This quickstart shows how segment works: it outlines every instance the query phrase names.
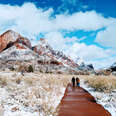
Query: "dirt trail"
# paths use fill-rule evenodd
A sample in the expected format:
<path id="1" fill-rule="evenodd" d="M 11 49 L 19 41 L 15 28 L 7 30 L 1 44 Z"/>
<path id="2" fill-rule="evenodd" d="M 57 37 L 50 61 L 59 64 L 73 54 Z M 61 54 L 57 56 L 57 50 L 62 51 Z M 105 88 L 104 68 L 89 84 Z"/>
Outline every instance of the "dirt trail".
<path id="1" fill-rule="evenodd" d="M 72 87 L 71 84 L 68 84 L 67 88 L 66 89 L 65 93 L 61 101 L 59 108 L 59 112 L 58 116 L 111 116 L 111 114 L 100 105 L 96 103 L 96 102 L 93 96 L 84 89 L 80 87 Z"/>

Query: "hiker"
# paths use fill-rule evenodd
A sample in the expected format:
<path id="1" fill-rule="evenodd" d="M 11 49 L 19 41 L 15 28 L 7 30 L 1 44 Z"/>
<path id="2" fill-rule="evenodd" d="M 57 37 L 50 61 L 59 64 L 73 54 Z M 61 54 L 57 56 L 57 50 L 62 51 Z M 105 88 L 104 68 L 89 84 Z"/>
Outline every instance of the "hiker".
<path id="1" fill-rule="evenodd" d="M 75 85 L 75 78 L 73 76 L 72 81 L 73 88 Z"/>
<path id="2" fill-rule="evenodd" d="M 80 86 L 80 80 L 77 76 L 76 81 L 77 86 Z"/>
<path id="3" fill-rule="evenodd" d="M 24 70 L 21 70 L 21 75 L 24 76 Z"/>

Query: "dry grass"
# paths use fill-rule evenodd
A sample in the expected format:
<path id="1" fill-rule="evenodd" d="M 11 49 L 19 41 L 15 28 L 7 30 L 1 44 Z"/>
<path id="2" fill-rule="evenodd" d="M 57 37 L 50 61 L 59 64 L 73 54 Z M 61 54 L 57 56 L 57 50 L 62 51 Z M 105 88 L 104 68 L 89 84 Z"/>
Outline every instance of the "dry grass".
<path id="1" fill-rule="evenodd" d="M 2 87 L 7 86 L 8 80 L 7 82 L 7 78 L 1 78 L 0 76 L 0 86 Z"/>
<path id="2" fill-rule="evenodd" d="M 11 102 L 13 101 L 13 103 L 10 103 L 7 104 L 17 105 L 17 109 L 21 111 L 22 110 L 21 107 L 26 107 L 24 108 L 30 109 L 29 112 L 38 112 L 39 116 L 42 112 L 43 115 L 41 116 L 56 116 L 57 114 L 57 108 L 63 95 L 63 88 L 64 90 L 72 77 L 72 75 L 50 74 L 44 74 L 40 73 L 36 74 L 32 73 L 25 73 L 25 76 L 22 76 L 22 75 L 15 72 L 11 72 L 13 73 L 5 74 L 0 74 L 0 85 L 3 85 L 1 87 L 5 89 L 5 90 L 8 94 L 6 101 L 2 100 L 3 105 L 2 103 L 3 107 L 5 102 L 5 105 L 9 97 L 10 101 Z M 12 109 L 11 110 L 12 112 Z"/>
<path id="3" fill-rule="evenodd" d="M 86 83 L 97 91 L 104 92 L 110 92 L 115 89 L 116 89 L 116 77 L 111 75 L 109 76 L 89 76 L 83 77 L 85 81 L 85 83 Z"/>

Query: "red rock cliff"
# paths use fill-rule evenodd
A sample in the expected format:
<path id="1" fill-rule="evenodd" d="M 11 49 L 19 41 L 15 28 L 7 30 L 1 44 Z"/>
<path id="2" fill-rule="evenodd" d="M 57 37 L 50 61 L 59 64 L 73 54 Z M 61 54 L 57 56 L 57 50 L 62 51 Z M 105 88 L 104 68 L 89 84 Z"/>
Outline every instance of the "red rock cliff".
<path id="1" fill-rule="evenodd" d="M 19 34 L 11 30 L 9 30 L 7 31 L 1 35 L 0 36 L 0 52 L 1 52 L 9 46 L 7 45 L 14 45 L 14 43 L 21 43 L 25 45 L 30 48 L 31 48 L 31 44 L 29 40 L 28 39 L 23 37 Z"/>

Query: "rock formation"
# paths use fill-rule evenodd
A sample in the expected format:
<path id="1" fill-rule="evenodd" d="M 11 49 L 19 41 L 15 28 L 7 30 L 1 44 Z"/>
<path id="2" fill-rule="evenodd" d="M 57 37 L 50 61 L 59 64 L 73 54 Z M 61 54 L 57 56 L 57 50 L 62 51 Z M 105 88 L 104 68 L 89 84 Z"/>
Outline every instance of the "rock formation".
<path id="1" fill-rule="evenodd" d="M 22 44 L 27 46 L 27 47 L 31 48 L 31 44 L 29 40 L 27 38 L 23 37 L 19 34 L 11 30 L 9 30 L 7 31 L 0 36 L 0 52 L 4 51 L 3 50 L 8 48 L 12 46 L 12 45 L 16 45 L 18 47 L 20 48 L 18 49 L 23 48 L 19 45 L 18 44 L 18 43 L 22 43 Z"/>
<path id="2" fill-rule="evenodd" d="M 116 62 L 112 64 L 110 68 L 112 72 L 116 71 Z"/>
<path id="3" fill-rule="evenodd" d="M 8 67 L 18 62 L 22 62 L 22 63 L 27 65 L 30 64 L 35 66 L 33 67 L 37 70 L 41 70 L 41 72 L 57 72 L 61 73 L 62 72 L 66 72 L 74 74 L 78 74 L 77 71 L 78 70 L 85 71 L 89 70 L 93 70 L 93 66 L 91 65 L 80 65 L 74 61 L 69 57 L 67 56 L 62 52 L 54 50 L 47 42 L 46 40 L 42 38 L 38 41 L 38 45 L 37 45 L 33 47 L 32 48 L 30 40 L 11 30 L 9 30 L 7 31 L 1 35 L 0 36 L 0 65 L 5 68 L 6 62 Z"/>
<path id="4" fill-rule="evenodd" d="M 77 65 L 73 60 L 62 53 L 63 52 L 53 50 L 53 48 L 49 45 L 45 39 L 41 38 L 38 43 L 38 45 L 33 47 L 33 50 L 40 55 L 44 55 L 48 56 L 53 59 L 58 61 L 65 65 L 69 66 L 73 68 L 77 68 L 78 67 L 78 63 Z"/>

